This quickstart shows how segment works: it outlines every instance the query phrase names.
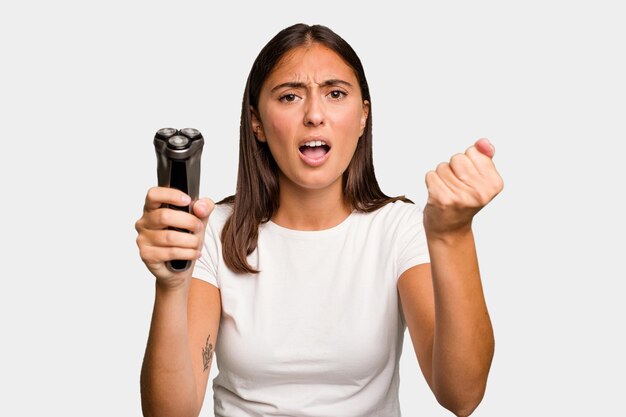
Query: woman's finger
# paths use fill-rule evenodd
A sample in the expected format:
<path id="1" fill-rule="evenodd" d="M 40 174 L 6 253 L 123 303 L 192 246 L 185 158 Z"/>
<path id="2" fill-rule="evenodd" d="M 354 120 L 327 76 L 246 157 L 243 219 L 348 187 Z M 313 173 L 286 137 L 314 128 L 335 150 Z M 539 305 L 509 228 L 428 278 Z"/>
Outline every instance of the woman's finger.
<path id="1" fill-rule="evenodd" d="M 477 141 L 476 141 L 474 146 L 475 146 L 478 151 L 487 156 L 490 158 L 493 158 L 495 154 L 495 148 L 487 138 L 482 138 Z"/>
<path id="2" fill-rule="evenodd" d="M 203 222 L 195 216 L 186 212 L 168 208 L 160 208 L 147 213 L 144 217 L 145 220 L 143 224 L 145 229 L 159 230 L 172 227 L 173 228 L 183 229 L 193 233 L 201 232 L 204 228 Z"/>
<path id="3" fill-rule="evenodd" d="M 200 236 L 182 231 L 166 229 L 164 230 L 147 230 L 138 237 L 138 244 L 144 244 L 159 247 L 176 247 L 192 249 L 196 248 L 200 248 L 201 240 Z"/>
<path id="4" fill-rule="evenodd" d="M 442 162 L 436 167 L 436 172 L 442 181 L 450 190 L 454 195 L 464 192 L 468 190 L 468 186 L 461 181 L 455 174 L 452 170 L 449 163 Z"/>
<path id="5" fill-rule="evenodd" d="M 154 187 L 149 189 L 145 200 L 144 211 L 148 211 L 155 210 L 161 207 L 165 204 L 170 204 L 183 207 L 187 206 L 191 203 L 191 199 L 188 195 L 177 189 L 164 187 Z"/>
<path id="6" fill-rule="evenodd" d="M 464 184 L 469 187 L 472 188 L 476 187 L 481 181 L 481 176 L 474 164 L 472 162 L 466 154 L 459 153 L 451 157 L 449 164 L 451 170 L 455 177 Z"/>
<path id="7" fill-rule="evenodd" d="M 140 246 L 140 257 L 146 264 L 154 266 L 155 265 L 174 260 L 195 260 L 199 258 L 201 254 L 201 251 L 197 249 L 193 249 L 173 247 L 159 247 L 146 245 Z"/>

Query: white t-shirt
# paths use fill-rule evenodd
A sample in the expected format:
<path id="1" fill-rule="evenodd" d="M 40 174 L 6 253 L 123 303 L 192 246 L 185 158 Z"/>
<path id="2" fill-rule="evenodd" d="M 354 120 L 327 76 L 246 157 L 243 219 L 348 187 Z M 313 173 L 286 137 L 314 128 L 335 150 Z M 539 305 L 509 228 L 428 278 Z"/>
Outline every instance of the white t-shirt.
<path id="1" fill-rule="evenodd" d="M 215 417 L 279 416 L 284 417 L 395 417 L 401 415 L 398 396 L 399 378 L 398 367 L 406 325 L 402 314 L 396 285 L 401 273 L 413 266 L 429 262 L 421 209 L 415 205 L 398 201 L 387 205 L 371 213 L 354 212 L 336 227 L 319 231 L 300 231 L 284 228 L 270 221 L 260 225 L 258 247 L 248 258 L 249 264 L 262 272 L 258 274 L 235 274 L 224 265 L 220 236 L 224 223 L 232 211 L 231 205 L 217 205 L 209 218 L 202 258 L 196 264 L 193 276 L 219 287 L 221 291 L 222 312 L 215 351 L 219 373 L 213 381 Z"/>

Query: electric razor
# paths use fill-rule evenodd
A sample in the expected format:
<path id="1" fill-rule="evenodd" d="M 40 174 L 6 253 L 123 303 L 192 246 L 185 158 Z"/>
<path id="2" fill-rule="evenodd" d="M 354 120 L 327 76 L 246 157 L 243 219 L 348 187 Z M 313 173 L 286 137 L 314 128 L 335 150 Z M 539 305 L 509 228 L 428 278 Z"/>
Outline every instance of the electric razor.
<path id="1" fill-rule="evenodd" d="M 186 128 L 179 130 L 172 128 L 162 128 L 155 133 L 154 142 L 157 158 L 158 186 L 175 188 L 190 196 L 192 200 L 189 206 L 164 205 L 166 207 L 191 213 L 193 205 L 199 197 L 199 190 L 201 157 L 204 141 L 202 134 L 195 128 Z M 181 272 L 187 270 L 192 262 L 188 260 L 172 260 L 165 263 L 172 272 Z M 190 232 L 184 229 L 170 228 L 177 231 Z"/>

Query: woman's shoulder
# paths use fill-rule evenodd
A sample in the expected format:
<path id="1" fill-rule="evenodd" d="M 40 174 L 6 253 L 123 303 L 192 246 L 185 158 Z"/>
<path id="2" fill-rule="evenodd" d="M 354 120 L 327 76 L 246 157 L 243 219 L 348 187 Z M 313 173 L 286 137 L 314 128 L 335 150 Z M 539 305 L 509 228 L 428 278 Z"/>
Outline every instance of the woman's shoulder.
<path id="1" fill-rule="evenodd" d="M 209 217 L 209 224 L 214 227 L 221 229 L 227 220 L 233 212 L 233 208 L 232 204 L 226 203 L 218 203 L 220 204 L 215 204 L 214 208 Z"/>
<path id="2" fill-rule="evenodd" d="M 233 203 L 228 203 L 220 202 L 215 204 L 214 212 L 219 213 L 222 215 L 230 215 L 233 211 Z"/>
<path id="3" fill-rule="evenodd" d="M 422 209 L 414 203 L 400 200 L 392 201 L 373 211 L 369 212 L 361 212 L 356 215 L 360 220 L 361 227 L 365 224 L 377 225 L 377 227 L 381 227 L 389 232 L 396 229 L 404 224 L 421 222 L 422 218 Z"/>
<path id="4" fill-rule="evenodd" d="M 388 218 L 393 219 L 400 219 L 417 215 L 420 216 L 422 215 L 422 211 L 421 207 L 411 202 L 400 200 L 396 200 L 386 204 L 374 212 Z"/>

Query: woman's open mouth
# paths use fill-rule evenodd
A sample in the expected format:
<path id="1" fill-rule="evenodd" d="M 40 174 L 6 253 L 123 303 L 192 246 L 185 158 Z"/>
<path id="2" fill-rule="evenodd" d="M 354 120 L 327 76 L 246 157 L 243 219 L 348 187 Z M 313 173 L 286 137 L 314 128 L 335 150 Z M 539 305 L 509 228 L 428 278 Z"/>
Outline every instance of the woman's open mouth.
<path id="1" fill-rule="evenodd" d="M 330 150 L 330 146 L 327 145 L 325 141 L 317 140 L 318 141 L 313 140 L 306 142 L 299 148 L 299 152 L 302 159 L 307 165 L 314 166 L 318 166 L 324 163 L 328 157 Z"/>

